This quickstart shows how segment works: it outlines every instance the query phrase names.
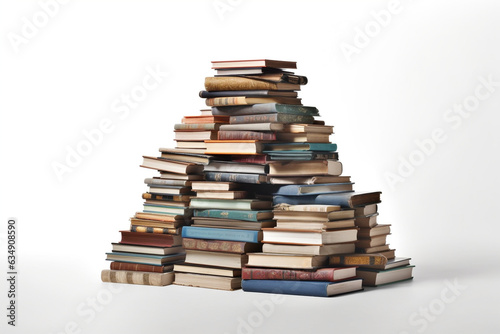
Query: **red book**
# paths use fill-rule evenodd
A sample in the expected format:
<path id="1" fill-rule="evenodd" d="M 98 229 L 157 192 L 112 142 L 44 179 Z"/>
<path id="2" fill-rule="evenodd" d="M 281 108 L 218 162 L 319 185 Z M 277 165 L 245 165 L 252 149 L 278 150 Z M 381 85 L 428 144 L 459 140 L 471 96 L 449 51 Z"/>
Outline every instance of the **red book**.
<path id="1" fill-rule="evenodd" d="M 115 261 L 110 263 L 110 269 L 113 270 L 139 271 L 146 272 L 156 272 L 161 273 L 171 271 L 173 270 L 173 265 L 167 265 L 161 266 L 142 264 L 130 263 Z"/>
<path id="2" fill-rule="evenodd" d="M 331 282 L 351 278 L 356 276 L 356 267 L 330 268 L 322 268 L 314 270 L 296 270 L 284 269 L 262 268 L 247 268 L 242 268 L 242 279 L 265 280 L 294 280 L 317 281 L 327 281 Z"/>
<path id="3" fill-rule="evenodd" d="M 125 244 L 140 245 L 150 246 L 167 247 L 177 246 L 182 245 L 182 238 L 180 235 L 166 234 L 153 233 L 139 232 L 134 232 L 126 230 L 121 231 L 122 238 L 120 242 Z"/>

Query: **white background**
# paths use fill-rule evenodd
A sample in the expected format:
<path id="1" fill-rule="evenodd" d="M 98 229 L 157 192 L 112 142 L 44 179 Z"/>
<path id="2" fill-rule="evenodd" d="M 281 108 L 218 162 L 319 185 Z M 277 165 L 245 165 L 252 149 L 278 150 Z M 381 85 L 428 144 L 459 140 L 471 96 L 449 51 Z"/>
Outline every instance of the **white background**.
<path id="1" fill-rule="evenodd" d="M 1 123 L 1 208 L 2 268 L 6 268 L 6 223 L 9 216 L 18 218 L 19 238 L 18 327 L 6 326 L 6 280 L 1 279 L 1 332 L 16 333 L 130 333 L 147 332 L 264 333 L 270 332 L 365 333 L 493 333 L 499 330 L 498 254 L 499 140 L 500 86 L 493 86 L 487 99 L 473 98 L 481 78 L 500 82 L 499 3 L 492 1 L 403 1 L 382 27 L 372 15 L 388 9 L 388 1 L 73 1 L 61 6 L 46 23 L 21 42 L 24 26 L 42 11 L 38 1 L 3 1 L 0 8 L 2 36 L 0 62 Z M 205 102 L 197 97 L 205 76 L 211 76 L 210 60 L 266 58 L 298 61 L 298 73 L 310 78 L 300 95 L 304 104 L 318 107 L 326 123 L 336 126 L 333 141 L 337 143 L 346 174 L 352 176 L 358 190 L 382 190 L 380 223 L 392 223 L 391 246 L 397 249 L 397 255 L 413 257 L 415 280 L 330 299 L 288 296 L 272 301 L 272 295 L 221 291 L 174 286 L 162 287 L 115 285 L 121 291 L 110 293 L 111 285 L 100 282 L 100 270 L 109 267 L 104 255 L 119 238 L 118 230 L 128 228 L 128 218 L 142 207 L 143 179 L 155 173 L 139 168 L 143 155 L 158 155 L 158 147 L 173 147 L 173 126 L 184 115 L 196 115 Z M 114 127 L 78 164 L 58 180 L 52 164 L 65 162 L 68 152 L 87 139 L 82 132 L 97 128 L 103 119 L 110 119 Z M 149 67 L 169 73 L 127 116 L 113 111 L 112 104 L 141 84 Z M 370 28 L 371 37 L 349 57 L 344 54 L 340 46 L 353 45 L 363 29 Z M 397 175 L 401 161 L 411 159 L 418 164 L 391 186 L 387 174 Z M 427 154 L 419 153 L 417 143 L 429 139 L 437 128 L 446 140 L 427 146 Z M 448 114 L 450 107 L 478 102 L 459 124 L 455 114 Z M 461 287 L 450 291 L 446 280 Z"/>

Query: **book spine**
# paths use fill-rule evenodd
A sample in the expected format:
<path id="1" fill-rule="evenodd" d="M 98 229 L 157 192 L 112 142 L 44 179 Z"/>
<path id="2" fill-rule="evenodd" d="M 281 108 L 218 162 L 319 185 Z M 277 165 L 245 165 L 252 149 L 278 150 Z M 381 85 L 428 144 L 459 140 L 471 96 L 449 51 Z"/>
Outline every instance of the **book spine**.
<path id="1" fill-rule="evenodd" d="M 359 255 L 349 255 L 331 256 L 329 260 L 330 265 L 337 265 L 354 266 L 371 265 L 369 266 L 378 265 L 384 265 L 387 263 L 387 259 L 383 256 L 377 255 L 361 254 Z"/>
<path id="2" fill-rule="evenodd" d="M 179 229 L 173 228 L 167 228 L 149 227 L 137 225 L 131 225 L 131 231 L 134 232 L 152 233 L 161 234 L 169 234 L 178 235 L 180 231 Z"/>
<path id="3" fill-rule="evenodd" d="M 228 229 L 210 228 L 187 226 L 182 229 L 182 237 L 186 238 L 203 239 L 225 240 L 228 241 L 239 241 L 257 243 L 260 241 L 260 235 L 259 231 L 246 230 Z"/>
<path id="4" fill-rule="evenodd" d="M 326 297 L 327 295 L 326 289 L 328 282 L 295 281 L 280 280 L 242 280 L 242 287 L 243 291 L 254 292 L 273 293 L 312 296 L 317 296 Z"/>
<path id="5" fill-rule="evenodd" d="M 275 269 L 253 268 L 243 268 L 242 275 L 242 279 L 270 280 L 293 280 L 316 281 L 327 281 L 334 282 L 334 270 L 330 269 L 326 270 L 322 269 L 315 271 L 292 270 L 284 269 Z"/>
<path id="6" fill-rule="evenodd" d="M 206 172 L 205 172 L 205 180 L 210 181 L 232 182 L 243 183 L 254 184 L 258 184 L 262 183 L 260 174 L 254 174 L 232 173 Z"/>
<path id="7" fill-rule="evenodd" d="M 224 97 L 206 98 L 205 102 L 207 106 L 224 106 L 239 105 L 243 105 L 247 104 L 246 99 L 244 96 L 237 96 L 235 97 Z"/>
<path id="8" fill-rule="evenodd" d="M 276 140 L 276 134 L 273 132 L 266 132 L 246 131 L 218 131 L 218 140 Z"/>
<path id="9" fill-rule="evenodd" d="M 244 115 L 240 115 L 230 116 L 229 122 L 230 124 L 253 123 L 265 123 L 278 122 L 287 124 L 288 123 L 311 123 L 315 120 L 313 116 L 276 113 L 277 114 L 266 114 Z"/>
<path id="10" fill-rule="evenodd" d="M 143 193 L 142 196 L 143 199 L 159 200 L 166 201 L 184 202 L 188 202 L 191 198 L 191 196 L 187 195 L 161 195 L 149 193 Z"/>
<path id="11" fill-rule="evenodd" d="M 267 155 L 248 155 L 246 156 L 231 156 L 231 161 L 242 163 L 248 163 L 263 164 L 267 163 L 269 159 Z"/>
<path id="12" fill-rule="evenodd" d="M 110 263 L 110 269 L 113 270 L 122 270 L 133 271 L 152 272 L 156 272 L 160 273 L 164 272 L 163 266 L 158 266 L 142 264 L 130 263 L 114 261 Z"/>
<path id="13" fill-rule="evenodd" d="M 190 124 L 175 124 L 174 126 L 174 130 L 217 130 L 219 125 L 220 124 L 212 123 L 194 123 Z"/>
<path id="14" fill-rule="evenodd" d="M 257 211 L 235 210 L 194 210 L 194 216 L 199 217 L 216 218 L 220 218 L 237 220 L 254 221 L 258 221 L 257 216 Z"/>
<path id="15" fill-rule="evenodd" d="M 164 234 L 146 233 L 127 231 L 121 231 L 122 238 L 121 239 L 121 243 L 129 244 L 146 245 L 166 247 L 172 246 L 175 242 L 175 236 L 171 234 Z"/>
<path id="16" fill-rule="evenodd" d="M 282 73 L 281 81 L 284 82 L 293 84 L 306 85 L 308 81 L 307 77 L 298 75 L 294 75 L 285 73 L 283 75 Z"/>
<path id="17" fill-rule="evenodd" d="M 206 77 L 205 80 L 205 90 L 209 91 L 222 91 L 226 90 L 230 91 L 239 90 L 276 90 L 278 86 L 274 83 L 259 80 L 255 80 L 247 78 L 237 77 Z"/>
<path id="18" fill-rule="evenodd" d="M 172 283 L 173 279 L 173 275 L 170 273 L 158 273 L 138 272 L 132 271 L 110 270 L 103 270 L 101 273 L 101 278 L 103 282 L 122 283 L 132 284 L 149 285 L 162 286 L 167 285 Z"/>
<path id="19" fill-rule="evenodd" d="M 194 239 L 192 238 L 183 238 L 183 248 L 191 250 L 199 250 L 219 252 L 236 253 L 241 254 L 245 253 L 245 242 L 226 241 L 220 240 Z"/>

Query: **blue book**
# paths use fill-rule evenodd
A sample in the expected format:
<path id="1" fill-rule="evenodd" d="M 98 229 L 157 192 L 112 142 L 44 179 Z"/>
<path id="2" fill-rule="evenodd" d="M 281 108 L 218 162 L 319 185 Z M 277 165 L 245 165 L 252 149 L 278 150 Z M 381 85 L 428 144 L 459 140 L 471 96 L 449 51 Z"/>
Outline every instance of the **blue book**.
<path id="1" fill-rule="evenodd" d="M 246 210 L 229 210 L 209 209 L 203 210 L 199 209 L 195 209 L 193 213 L 194 216 L 197 217 L 218 218 L 239 220 L 248 221 L 259 221 L 263 220 L 272 219 L 273 215 L 271 210 L 254 211 Z"/>
<path id="2" fill-rule="evenodd" d="M 357 278 L 335 282 L 317 281 L 265 280 L 242 280 L 242 290 L 249 292 L 256 292 L 282 294 L 286 294 L 310 296 L 327 297 L 346 293 L 350 292 L 363 290 L 362 285 L 362 279 Z"/>
<path id="3" fill-rule="evenodd" d="M 343 192 L 352 191 L 352 187 L 354 183 L 350 182 L 345 183 L 329 183 L 306 185 L 299 185 L 301 184 L 293 185 L 289 185 L 281 186 L 275 194 L 276 195 L 280 195 L 299 196 L 320 194 L 331 193 L 336 193 Z"/>
<path id="4" fill-rule="evenodd" d="M 295 196 L 285 195 L 279 195 L 273 197 L 273 205 L 284 203 L 292 205 L 305 204 L 315 204 L 338 205 L 344 208 L 352 208 L 372 204 L 380 203 L 380 191 L 373 192 L 350 192 L 334 193 L 314 195 Z"/>
<path id="5" fill-rule="evenodd" d="M 337 150 L 337 144 L 333 143 L 269 143 L 264 145 L 263 153 L 270 153 L 274 151 L 318 151 L 329 152 Z"/>
<path id="6" fill-rule="evenodd" d="M 185 226 L 182 230 L 182 237 L 188 238 L 201 239 L 221 240 L 232 241 L 236 241 L 256 243 L 260 242 L 262 239 L 262 231 L 246 230 L 231 229 L 211 228 L 205 227 Z"/>

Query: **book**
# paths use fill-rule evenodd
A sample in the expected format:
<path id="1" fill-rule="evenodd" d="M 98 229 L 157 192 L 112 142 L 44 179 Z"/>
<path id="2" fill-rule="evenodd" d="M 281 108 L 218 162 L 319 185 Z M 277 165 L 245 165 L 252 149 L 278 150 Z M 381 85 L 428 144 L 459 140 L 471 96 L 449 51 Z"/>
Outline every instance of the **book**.
<path id="1" fill-rule="evenodd" d="M 266 140 L 264 141 L 272 140 L 276 140 L 276 134 L 273 132 L 269 132 L 247 131 L 219 131 L 215 139 L 220 140 Z"/>
<path id="2" fill-rule="evenodd" d="M 247 192 L 243 190 L 223 191 L 202 191 L 200 190 L 196 192 L 197 194 L 197 198 L 221 199 L 241 199 L 249 197 Z"/>
<path id="3" fill-rule="evenodd" d="M 112 251 L 122 253 L 128 252 L 133 253 L 138 253 L 154 255 L 167 255 L 179 253 L 183 252 L 182 246 L 164 247 L 147 246 L 139 245 L 134 245 L 118 243 L 112 243 Z"/>
<path id="4" fill-rule="evenodd" d="M 204 85 L 207 92 L 216 91 L 239 90 L 300 90 L 300 84 L 295 84 L 283 82 L 273 82 L 255 79 L 244 77 L 235 77 L 225 76 L 223 77 L 206 77 Z"/>
<path id="5" fill-rule="evenodd" d="M 184 203 L 189 202 L 189 201 L 191 197 L 192 196 L 183 194 L 181 195 L 168 195 L 162 194 L 142 193 L 142 198 L 146 200 L 152 200 L 167 201 L 171 203 L 176 202 L 180 203 Z M 178 180 L 184 182 L 186 182 L 182 180 Z"/>
<path id="6" fill-rule="evenodd" d="M 144 179 L 144 183 L 148 185 L 152 185 L 171 186 L 189 186 L 191 185 L 191 181 L 183 180 L 173 180 L 163 179 L 155 177 L 151 178 L 146 178 Z"/>
<path id="7" fill-rule="evenodd" d="M 278 82 L 285 82 L 294 84 L 305 85 L 308 81 L 307 77 L 300 75 L 296 75 L 290 72 L 277 72 L 273 73 L 269 71 L 263 71 L 262 75 L 255 75 L 249 74 L 245 75 L 246 77 L 269 81 Z"/>
<path id="8" fill-rule="evenodd" d="M 280 219 L 276 221 L 276 227 L 279 229 L 295 229 L 302 230 L 306 229 L 315 230 L 327 230 L 347 228 L 351 228 L 356 227 L 353 219 L 347 220 L 340 220 L 330 221 L 316 222 L 308 220 L 284 220 Z"/>
<path id="9" fill-rule="evenodd" d="M 263 228 L 263 243 L 277 243 L 301 245 L 320 245 L 351 242 L 356 241 L 357 230 L 356 228 L 332 230 L 325 231 L 319 230 L 308 230 L 273 228 Z"/>
<path id="10" fill-rule="evenodd" d="M 284 127 L 284 132 L 293 133 L 317 133 L 332 134 L 333 132 L 333 126 L 317 124 L 286 124 Z"/>
<path id="11" fill-rule="evenodd" d="M 266 97 L 266 96 L 270 97 L 274 96 L 291 97 L 296 97 L 298 96 L 297 92 L 293 91 L 273 90 L 243 90 L 239 91 L 215 91 L 211 92 L 205 91 L 200 91 L 198 95 L 202 98 L 227 97 L 245 96 L 250 97 Z M 225 113 L 220 113 L 214 112 L 214 109 L 212 109 L 212 115 L 225 115 Z"/>
<path id="12" fill-rule="evenodd" d="M 345 191 L 353 191 L 353 183 L 349 182 L 350 183 L 328 183 L 324 184 L 302 185 L 287 185 L 280 187 L 276 194 L 277 195 L 294 195 L 298 196 L 308 194 L 317 194 L 334 192 Z M 339 211 L 341 209 L 337 206 Z"/>
<path id="13" fill-rule="evenodd" d="M 217 131 L 183 131 L 177 130 L 175 131 L 174 132 L 174 140 L 179 141 L 196 141 L 213 140 L 217 139 Z"/>
<path id="14" fill-rule="evenodd" d="M 216 267 L 202 265 L 181 263 L 183 264 L 174 264 L 174 270 L 177 274 L 177 272 L 190 273 L 208 275 L 224 276 L 229 277 L 241 277 L 241 269 L 230 268 Z"/>
<path id="15" fill-rule="evenodd" d="M 241 288 L 241 277 L 229 277 L 210 275 L 205 275 L 189 273 L 181 272 L 176 272 L 175 277 L 174 284 L 179 285 L 197 287 L 210 288 L 215 289 L 232 291 Z"/>
<path id="16" fill-rule="evenodd" d="M 167 205 L 153 204 L 145 203 L 143 206 L 144 210 L 143 211 L 147 213 L 162 213 L 174 215 L 189 215 L 190 213 L 188 208 L 187 207 L 165 206 Z"/>
<path id="17" fill-rule="evenodd" d="M 277 214 L 295 214 L 295 212 L 304 213 L 317 213 L 325 217 L 331 212 L 336 211 L 340 211 L 341 207 L 337 205 L 318 205 L 314 204 L 310 205 L 292 205 L 282 204 L 274 207 L 274 212 Z M 280 187 L 280 190 L 288 187 Z"/>
<path id="18" fill-rule="evenodd" d="M 233 210 L 262 210 L 271 209 L 272 205 L 272 202 L 255 199 L 240 199 L 236 200 L 218 199 L 207 199 L 193 198 L 190 204 L 190 208 L 197 209 L 210 209 Z"/>
<path id="19" fill-rule="evenodd" d="M 221 125 L 220 132 L 230 131 L 280 131 L 284 129 L 284 124 L 280 123 L 243 123 L 239 124 L 227 124 Z"/>
<path id="20" fill-rule="evenodd" d="M 242 268 L 247 262 L 248 258 L 246 254 L 233 253 L 217 252 L 206 251 L 192 250 L 186 250 L 186 258 L 185 262 L 191 264 L 196 264 L 212 266 L 230 268 Z"/>
<path id="21" fill-rule="evenodd" d="M 137 232 L 133 232 L 125 230 L 120 231 L 121 235 L 121 239 L 120 243 L 127 244 L 148 246 L 167 247 L 179 246 L 182 244 L 182 240 L 181 236 L 177 235 L 167 234 L 160 234 Z"/>
<path id="22" fill-rule="evenodd" d="M 117 261 L 110 262 L 110 270 L 134 271 L 151 272 L 155 272 L 162 273 L 172 271 L 174 267 L 172 264 L 159 266 L 155 265 L 150 265 L 134 263 L 121 262 Z"/>
<path id="23" fill-rule="evenodd" d="M 247 221 L 236 220 L 216 218 L 193 217 L 193 222 L 191 226 L 209 227 L 230 229 L 253 230 L 259 230 L 262 228 L 274 227 L 276 224 L 274 220 L 259 221 L 255 222 Z"/>
<path id="24" fill-rule="evenodd" d="M 203 239 L 223 240 L 232 241 L 237 241 L 259 243 L 262 239 L 262 231 L 245 230 L 231 229 L 211 228 L 203 227 L 185 226 L 182 230 L 182 237 L 186 238 Z"/>
<path id="25" fill-rule="evenodd" d="M 338 160 L 338 152 L 328 152 L 306 151 L 264 151 L 270 161 L 297 160 L 297 161 L 320 160 Z"/>
<path id="26" fill-rule="evenodd" d="M 326 281 L 331 282 L 348 279 L 356 276 L 356 267 L 323 268 L 312 270 L 299 270 L 283 269 L 261 268 L 247 267 L 242 269 L 241 277 L 245 280 L 251 279 L 260 280 L 286 280 L 309 281 Z"/>
<path id="27" fill-rule="evenodd" d="M 165 228 L 177 228 L 183 225 L 184 222 L 182 220 L 162 221 L 160 220 L 142 219 L 131 217 L 130 220 L 131 225 L 140 226 L 150 227 Z"/>
<path id="28" fill-rule="evenodd" d="M 136 212 L 135 217 L 135 218 L 143 220 L 153 220 L 161 222 L 169 222 L 182 221 L 185 217 L 182 215 L 171 215 L 160 213 L 159 213 L 158 213 Z M 141 222 L 142 225 L 145 222 Z"/>
<path id="29" fill-rule="evenodd" d="M 165 179 L 185 180 L 202 180 L 203 178 L 203 174 L 178 174 L 169 172 L 161 171 L 160 169 L 160 178 Z M 205 151 L 203 148 L 203 152 Z"/>
<path id="30" fill-rule="evenodd" d="M 228 123 L 229 121 L 229 116 L 221 115 L 212 115 L 210 116 L 184 116 L 182 119 L 182 123 L 185 124 L 189 124 L 218 123 Z"/>
<path id="31" fill-rule="evenodd" d="M 143 163 L 141 167 L 147 168 L 174 173 L 181 174 L 192 174 L 201 173 L 203 169 L 203 166 L 191 163 L 182 162 L 146 156 L 143 156 Z"/>
<path id="32" fill-rule="evenodd" d="M 178 228 L 172 228 L 156 227 L 152 227 L 137 225 L 131 225 L 130 227 L 130 231 L 135 232 L 157 233 L 164 234 L 174 234 L 176 235 L 180 233 L 180 229 Z"/>
<path id="33" fill-rule="evenodd" d="M 285 71 L 281 69 L 269 67 L 260 67 L 242 68 L 239 67 L 235 68 L 231 68 L 217 69 L 216 72 L 217 74 L 214 76 L 229 76 L 238 75 L 243 76 L 254 75 L 258 75 L 259 78 L 264 74 L 271 73 L 275 73 L 292 74 L 294 73 L 289 71 Z"/>
<path id="34" fill-rule="evenodd" d="M 277 210 L 275 209 L 273 214 L 275 219 L 292 221 L 290 220 L 302 221 L 307 220 L 311 222 L 325 222 L 339 220 L 353 220 L 353 216 L 354 214 L 352 210 L 345 210 L 326 212 L 302 211 L 295 211 Z"/>
<path id="35" fill-rule="evenodd" d="M 135 284 L 145 285 L 164 286 L 171 284 L 174 280 L 174 272 L 158 273 L 144 272 L 121 270 L 102 270 L 101 275 L 101 280 L 104 282 L 120 283 Z"/>
<path id="36" fill-rule="evenodd" d="M 197 153 L 204 154 L 206 150 L 206 145 L 204 141 L 176 141 L 176 145 L 175 149 L 191 150 L 194 152 L 192 153 Z"/>
<path id="37" fill-rule="evenodd" d="M 206 98 L 205 102 L 207 106 L 214 106 L 219 107 L 226 106 L 249 105 L 268 103 L 277 103 L 293 105 L 301 105 L 301 98 L 289 97 L 276 96 L 266 97 L 258 97 L 236 96 L 231 97 L 220 97 Z"/>
<path id="38" fill-rule="evenodd" d="M 310 176 L 319 175 L 334 175 L 339 176 L 342 172 L 342 164 L 340 161 L 330 160 L 314 160 L 312 161 L 304 161 L 298 162 L 294 161 L 290 162 L 274 162 L 269 164 L 269 175 L 274 176 L 288 176 L 295 175 L 299 176 L 312 175 Z"/>
<path id="39" fill-rule="evenodd" d="M 210 181 L 234 182 L 238 183 L 259 184 L 266 183 L 268 178 L 266 174 L 259 174 L 237 173 L 213 172 L 205 172 L 205 180 Z"/>
<path id="40" fill-rule="evenodd" d="M 339 205 L 344 208 L 354 208 L 361 205 L 380 203 L 380 190 L 375 192 L 351 192 L 335 193 L 315 195 L 310 195 L 302 196 L 297 199 L 297 196 L 288 196 L 278 195 L 274 197 L 274 203 L 277 204 L 283 203 L 290 204 L 318 204 Z"/>
<path id="41" fill-rule="evenodd" d="M 332 266 L 368 266 L 372 268 L 379 268 L 383 269 L 387 263 L 387 258 L 379 254 L 348 254 L 344 255 L 334 256 L 330 257 L 329 264 Z"/>
<path id="42" fill-rule="evenodd" d="M 294 142 L 305 143 L 303 142 L 320 143 L 330 143 L 330 134 L 318 133 L 291 133 L 281 132 L 276 134 L 276 139 L 279 141 Z"/>
<path id="43" fill-rule="evenodd" d="M 231 124 L 264 123 L 313 123 L 315 117 L 308 115 L 300 115 L 280 113 L 269 113 L 265 114 L 238 115 L 229 116 L 229 123 Z"/>
<path id="44" fill-rule="evenodd" d="M 368 286 L 378 286 L 412 279 L 412 272 L 414 266 L 408 265 L 409 266 L 398 267 L 390 269 L 384 270 L 380 270 L 365 268 L 359 268 L 356 270 L 357 276 L 363 279 L 363 285 Z"/>
<path id="45" fill-rule="evenodd" d="M 388 244 L 384 244 L 384 245 L 372 247 L 364 248 L 356 248 L 356 253 L 364 253 L 368 254 L 379 253 L 390 250 L 389 246 Z"/>
<path id="46" fill-rule="evenodd" d="M 362 290 L 362 279 L 355 278 L 353 279 L 336 282 L 308 281 L 284 280 L 242 280 L 242 290 L 249 292 L 254 292 L 273 293 L 325 297 L 328 297 Z"/>
<path id="47" fill-rule="evenodd" d="M 274 151 L 322 151 L 320 152 L 337 151 L 337 144 L 333 143 L 266 143 L 264 146 L 264 153 L 270 153 Z"/>
<path id="48" fill-rule="evenodd" d="M 388 234 L 384 235 L 382 235 L 366 238 L 359 238 L 356 242 L 356 247 L 359 248 L 365 248 L 379 246 L 386 244 L 386 238 Z"/>
<path id="49" fill-rule="evenodd" d="M 151 185 L 150 187 L 149 185 L 149 191 L 151 194 L 172 195 L 176 195 L 189 194 L 191 189 L 190 187 L 169 186 L 161 185 L 154 185 L 156 186 Z"/>
<path id="50" fill-rule="evenodd" d="M 326 266 L 328 263 L 328 256 L 318 255 L 289 254 L 267 253 L 248 253 L 248 261 L 247 266 L 254 267 L 286 268 L 295 269 L 312 269 Z"/>
<path id="51" fill-rule="evenodd" d="M 296 69 L 296 62 L 290 61 L 285 61 L 265 59 L 256 59 L 254 60 L 238 60 L 212 61 L 212 69 L 237 68 L 265 67 L 280 68 L 287 68 Z"/>
<path id="52" fill-rule="evenodd" d="M 334 183 L 350 183 L 350 176 L 316 176 L 302 177 L 294 176 L 292 177 L 270 177 L 268 181 L 272 184 L 313 184 Z"/>
<path id="53" fill-rule="evenodd" d="M 273 218 L 273 212 L 270 210 L 256 211 L 258 210 L 232 210 L 210 209 L 195 209 L 193 213 L 194 216 L 199 217 L 224 218 L 229 219 L 251 221 L 267 220 Z"/>
<path id="54" fill-rule="evenodd" d="M 241 254 L 251 252 L 256 252 L 261 251 L 263 245 L 256 243 L 237 241 L 213 240 L 205 239 L 183 238 L 183 245 L 184 249 L 189 250 L 195 250 L 217 252 L 237 253 Z"/>
<path id="55" fill-rule="evenodd" d="M 373 227 L 377 225 L 377 221 L 378 213 L 376 213 L 366 216 L 356 216 L 355 219 L 356 225 L 361 228 L 369 228 Z"/>
<path id="56" fill-rule="evenodd" d="M 174 125 L 174 130 L 203 130 L 208 131 L 212 130 L 215 131 L 219 130 L 219 127 L 224 123 L 179 123 Z M 209 115 L 204 115 L 207 116 L 211 116 Z"/>
<path id="57" fill-rule="evenodd" d="M 267 253 L 297 254 L 308 255 L 327 255 L 344 254 L 353 253 L 355 249 L 355 245 L 351 242 L 352 243 L 344 243 L 324 245 L 301 245 L 279 244 L 273 244 L 267 243 L 262 245 L 262 252 Z"/>
<path id="58" fill-rule="evenodd" d="M 212 107 L 212 113 L 215 115 L 235 116 L 242 115 L 272 114 L 308 115 L 309 116 L 319 116 L 319 112 L 316 107 L 285 103 L 274 103 L 262 103 L 250 105 L 234 106 Z M 283 128 L 291 128 L 292 125 L 286 126 Z M 306 126 L 304 123 L 302 126 Z M 224 127 L 220 128 L 224 130 Z"/>
<path id="59" fill-rule="evenodd" d="M 360 206 L 355 208 L 355 214 L 357 217 L 360 216 L 369 216 L 374 214 L 377 213 L 378 208 L 377 204 L 367 204 L 369 205 Z"/>
<path id="60" fill-rule="evenodd" d="M 391 225 L 389 224 L 379 224 L 377 225 L 372 227 L 366 228 L 363 227 L 358 229 L 358 238 L 365 238 L 372 237 L 380 235 L 385 235 L 390 233 L 390 229 Z"/>
<path id="61" fill-rule="evenodd" d="M 230 161 L 213 161 L 205 167 L 204 170 L 206 172 L 222 172 L 239 173 L 260 174 L 264 174 L 268 172 L 268 166 L 265 164 L 257 164 L 241 163 Z"/>
<path id="62" fill-rule="evenodd" d="M 163 255 L 156 255 L 135 253 L 117 252 L 110 253 L 106 253 L 107 256 L 106 260 L 111 261 L 116 261 L 132 263 L 136 263 L 154 265 L 159 265 L 172 264 L 180 261 L 184 261 L 185 255 L 184 253 L 173 254 Z"/>
<path id="63" fill-rule="evenodd" d="M 191 185 L 193 191 L 210 191 L 208 190 L 217 191 L 225 191 L 236 190 L 241 186 L 236 183 L 232 182 L 224 182 L 204 181 L 193 181 Z"/>
<path id="64" fill-rule="evenodd" d="M 244 154 L 254 154 L 261 153 L 262 149 L 262 143 L 256 140 L 209 140 L 205 141 L 206 147 L 206 154 L 237 154 L 235 155 Z"/>

